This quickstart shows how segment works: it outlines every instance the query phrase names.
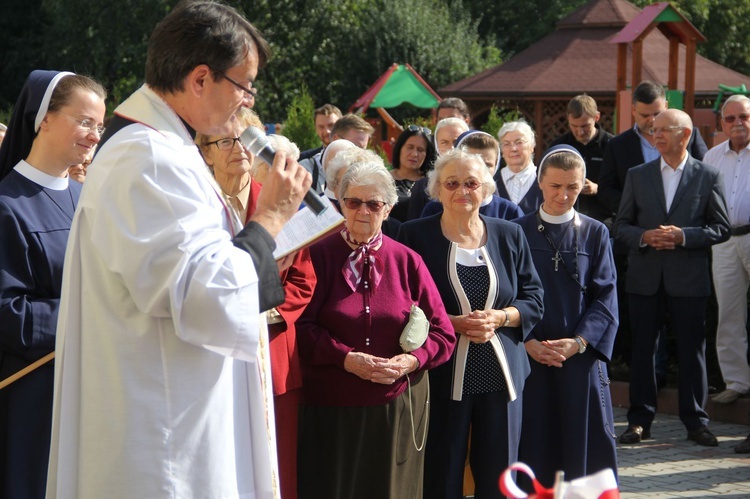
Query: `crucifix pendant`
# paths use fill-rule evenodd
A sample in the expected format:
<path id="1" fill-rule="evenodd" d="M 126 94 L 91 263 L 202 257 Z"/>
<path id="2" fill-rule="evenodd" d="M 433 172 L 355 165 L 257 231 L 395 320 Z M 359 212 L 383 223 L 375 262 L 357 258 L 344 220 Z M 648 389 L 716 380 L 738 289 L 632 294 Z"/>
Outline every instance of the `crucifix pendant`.
<path id="1" fill-rule="evenodd" d="M 562 261 L 562 258 L 559 252 L 560 251 L 556 251 L 554 256 L 550 259 L 555 262 L 554 263 L 554 269 L 557 273 L 558 270 L 559 262 Z"/>

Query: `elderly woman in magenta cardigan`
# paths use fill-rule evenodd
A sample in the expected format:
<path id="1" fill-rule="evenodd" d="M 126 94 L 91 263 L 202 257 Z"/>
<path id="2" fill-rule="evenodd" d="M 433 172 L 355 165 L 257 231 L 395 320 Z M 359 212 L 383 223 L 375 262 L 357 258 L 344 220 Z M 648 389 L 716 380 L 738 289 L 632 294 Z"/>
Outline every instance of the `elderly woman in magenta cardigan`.
<path id="1" fill-rule="evenodd" d="M 338 195 L 346 228 L 311 247 L 311 255 L 318 282 L 311 301 L 298 323 L 298 337 L 302 362 L 305 398 L 300 420 L 299 477 L 300 498 L 350 499 L 421 498 L 424 457 L 423 445 L 427 422 L 428 379 L 426 371 L 446 361 L 456 342 L 454 332 L 434 283 L 421 258 L 411 250 L 382 234 L 381 226 L 397 199 L 394 181 L 378 157 L 350 165 L 340 183 Z M 423 345 L 410 353 L 404 353 L 398 342 L 413 303 L 421 308 L 429 321 L 429 333 Z"/>

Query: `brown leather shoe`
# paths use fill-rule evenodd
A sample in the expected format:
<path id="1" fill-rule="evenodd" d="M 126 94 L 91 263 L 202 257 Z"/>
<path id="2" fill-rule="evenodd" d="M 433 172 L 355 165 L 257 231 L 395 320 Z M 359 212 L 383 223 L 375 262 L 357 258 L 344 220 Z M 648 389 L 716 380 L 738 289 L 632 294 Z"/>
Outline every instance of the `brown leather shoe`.
<path id="1" fill-rule="evenodd" d="M 688 439 L 694 441 L 698 444 L 704 446 L 718 446 L 718 440 L 707 427 L 703 427 L 696 430 L 688 431 Z"/>
<path id="2" fill-rule="evenodd" d="M 750 434 L 745 440 L 733 448 L 736 453 L 741 453 L 745 454 L 750 453 Z"/>
<path id="3" fill-rule="evenodd" d="M 619 442 L 622 444 L 631 444 L 640 443 L 643 439 L 647 439 L 651 438 L 650 431 L 645 429 L 639 425 L 629 425 L 627 429 L 619 438 Z"/>

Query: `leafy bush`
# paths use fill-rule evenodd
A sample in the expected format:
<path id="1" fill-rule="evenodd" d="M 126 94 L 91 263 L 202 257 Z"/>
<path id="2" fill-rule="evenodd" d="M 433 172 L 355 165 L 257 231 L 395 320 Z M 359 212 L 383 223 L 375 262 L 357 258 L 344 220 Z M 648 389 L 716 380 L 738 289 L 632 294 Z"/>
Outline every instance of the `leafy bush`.
<path id="1" fill-rule="evenodd" d="M 293 98 L 287 109 L 287 119 L 281 133 L 298 146 L 301 151 L 318 147 L 320 144 L 320 140 L 315 131 L 314 118 L 314 105 L 313 100 L 306 87 L 303 87 L 301 92 Z"/>
<path id="2" fill-rule="evenodd" d="M 480 129 L 496 138 L 501 126 L 507 122 L 516 121 L 522 118 L 524 116 L 518 111 L 506 111 L 501 113 L 496 106 L 493 105 L 491 109 L 486 123 Z"/>

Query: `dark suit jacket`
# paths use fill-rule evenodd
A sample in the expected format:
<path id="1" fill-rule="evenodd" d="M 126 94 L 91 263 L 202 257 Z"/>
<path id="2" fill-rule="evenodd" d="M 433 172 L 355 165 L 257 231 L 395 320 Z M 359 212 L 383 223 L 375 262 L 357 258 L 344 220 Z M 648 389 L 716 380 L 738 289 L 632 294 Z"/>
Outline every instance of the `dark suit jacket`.
<path id="1" fill-rule="evenodd" d="M 609 140 L 605 150 L 599 178 L 599 189 L 597 197 L 606 208 L 614 212 L 618 212 L 627 173 L 630 168 L 645 163 L 641 147 L 640 138 L 632 127 L 626 131 Z M 694 129 L 688 144 L 688 151 L 693 158 L 702 160 L 708 150 L 698 130 Z"/>
<path id="2" fill-rule="evenodd" d="M 627 246 L 629 253 L 626 281 L 626 292 L 649 296 L 657 292 L 662 282 L 668 295 L 676 297 L 706 297 L 710 295 L 709 250 L 711 245 L 726 241 L 730 236 L 730 225 L 723 190 L 721 173 L 715 168 L 689 156 L 669 212 L 667 210 L 659 159 L 631 169 L 627 175 L 621 204 L 615 224 L 615 237 Z M 673 250 L 656 250 L 650 246 L 640 247 L 643 232 L 660 225 L 672 225 L 682 228 L 685 238 L 685 246 L 679 246 Z"/>

